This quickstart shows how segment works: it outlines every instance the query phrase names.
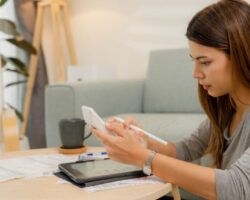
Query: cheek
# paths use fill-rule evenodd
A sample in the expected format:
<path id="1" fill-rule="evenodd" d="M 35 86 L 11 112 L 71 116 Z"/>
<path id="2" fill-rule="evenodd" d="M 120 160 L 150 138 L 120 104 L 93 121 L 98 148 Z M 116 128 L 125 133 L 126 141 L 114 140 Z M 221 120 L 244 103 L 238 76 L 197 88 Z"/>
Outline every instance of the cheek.
<path id="1" fill-rule="evenodd" d="M 213 84 L 213 82 L 221 85 L 222 87 L 223 85 L 229 87 L 227 86 L 232 85 L 232 73 L 231 68 L 226 61 L 224 62 L 221 61 L 221 62 L 216 63 L 212 66 L 211 67 L 209 71 L 209 75 L 211 79 L 211 84 Z"/>
<path id="2" fill-rule="evenodd" d="M 231 89 L 233 84 L 232 71 L 230 66 L 228 65 L 226 65 L 223 69 L 222 67 L 221 74 L 221 78 L 223 82 L 229 91 Z"/>
<path id="3" fill-rule="evenodd" d="M 226 67 L 227 66 L 222 67 L 222 65 L 219 65 L 215 66 L 215 65 L 210 67 L 206 74 L 208 83 L 212 85 L 211 89 L 207 92 L 212 96 L 219 96 L 224 95 L 228 93 L 232 90 L 232 83 L 233 85 L 232 78 L 232 74 L 230 68 Z"/>

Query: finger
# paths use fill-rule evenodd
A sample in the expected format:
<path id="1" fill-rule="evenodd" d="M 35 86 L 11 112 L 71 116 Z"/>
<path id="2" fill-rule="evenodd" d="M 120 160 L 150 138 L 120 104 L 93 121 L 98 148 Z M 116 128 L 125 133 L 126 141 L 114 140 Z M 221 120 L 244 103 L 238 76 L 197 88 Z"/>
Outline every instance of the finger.
<path id="1" fill-rule="evenodd" d="M 113 132 L 117 135 L 123 137 L 125 136 L 126 129 L 124 129 L 123 125 L 120 123 L 115 122 L 113 123 L 106 123 L 106 128 L 112 132 Z"/>
<path id="2" fill-rule="evenodd" d="M 130 125 L 134 124 L 134 120 L 135 121 L 133 117 L 129 117 L 127 118 L 126 118 L 124 122 L 124 126 L 127 128 L 129 128 Z"/>
<path id="3" fill-rule="evenodd" d="M 110 118 L 105 122 L 110 123 L 118 121 L 114 118 L 116 117 L 112 117 Z"/>
<path id="4" fill-rule="evenodd" d="M 126 128 L 129 128 L 130 125 L 134 125 L 138 127 L 142 127 L 140 123 L 133 117 L 129 117 L 125 120 L 124 124 Z"/>
<path id="5" fill-rule="evenodd" d="M 139 137 L 145 137 L 145 135 L 142 131 L 138 131 L 137 134 Z"/>
<path id="6" fill-rule="evenodd" d="M 111 122 L 107 121 L 105 124 L 105 126 L 107 130 L 111 133 L 115 132 L 113 130 L 113 128 L 114 126 L 119 125 L 122 127 L 123 127 L 123 125 L 115 120 L 116 121 L 109 121 Z"/>
<path id="7" fill-rule="evenodd" d="M 92 130 L 92 134 L 93 132 L 95 136 L 96 134 L 96 138 L 97 137 L 103 142 L 101 143 L 109 145 L 113 143 L 114 143 L 115 136 L 108 134 L 105 132 L 103 132 L 97 129 L 93 128 Z"/>
<path id="8" fill-rule="evenodd" d="M 134 120 L 133 124 L 138 127 L 141 128 L 142 128 L 142 125 L 136 120 Z"/>

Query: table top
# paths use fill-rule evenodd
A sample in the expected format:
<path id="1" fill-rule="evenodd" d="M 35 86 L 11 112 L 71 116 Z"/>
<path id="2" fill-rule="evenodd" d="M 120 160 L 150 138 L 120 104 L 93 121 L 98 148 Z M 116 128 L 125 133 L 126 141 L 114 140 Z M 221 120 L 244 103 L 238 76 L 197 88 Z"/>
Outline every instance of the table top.
<path id="1" fill-rule="evenodd" d="M 168 183 L 164 184 L 148 184 L 128 187 L 112 189 L 102 191 L 94 192 L 88 192 L 71 184 L 57 184 L 58 178 L 54 176 L 49 176 L 45 177 L 41 177 L 32 179 L 20 179 L 12 180 L 0 183 L 0 197 L 5 199 L 12 200 L 18 200 L 23 199 L 27 200 L 32 199 L 43 199 L 50 200 L 63 199 L 67 200 L 78 199 L 95 200 L 99 199 L 106 200 L 125 200 L 129 199 L 144 200 L 150 200 L 159 198 L 172 191 L 172 184 Z M 6 153 L 0 153 L 0 159 L 4 159 L 25 156 L 40 154 L 53 154 L 58 153 L 58 149 L 54 148 L 53 149 L 39 149 Z M 92 152 L 104 150 L 99 147 L 92 147 L 87 150 Z"/>

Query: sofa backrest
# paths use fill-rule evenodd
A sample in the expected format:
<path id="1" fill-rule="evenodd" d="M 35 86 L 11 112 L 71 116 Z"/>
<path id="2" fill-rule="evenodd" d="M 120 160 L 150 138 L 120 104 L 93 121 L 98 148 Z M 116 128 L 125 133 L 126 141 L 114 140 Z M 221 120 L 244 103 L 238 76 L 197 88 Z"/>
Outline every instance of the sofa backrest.
<path id="1" fill-rule="evenodd" d="M 182 113 L 194 113 L 201 112 L 201 108 L 199 103 L 197 89 L 197 81 L 192 78 L 193 64 L 189 55 L 189 51 L 186 49 L 174 49 L 170 50 L 159 50 L 150 52 L 148 71 L 146 80 L 145 84 L 143 110 L 146 113 L 157 113 L 161 112 Z"/>

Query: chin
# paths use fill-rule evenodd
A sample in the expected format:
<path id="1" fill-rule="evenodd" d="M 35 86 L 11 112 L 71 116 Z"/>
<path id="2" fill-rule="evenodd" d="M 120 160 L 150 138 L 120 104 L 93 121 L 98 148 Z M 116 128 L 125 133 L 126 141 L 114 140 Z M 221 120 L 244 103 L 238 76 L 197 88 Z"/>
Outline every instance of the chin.
<path id="1" fill-rule="evenodd" d="M 227 95 L 225 94 L 229 94 L 228 93 L 216 91 L 210 90 L 207 91 L 209 95 L 216 98 L 222 96 Z"/>
<path id="2" fill-rule="evenodd" d="M 218 95 L 210 94 L 209 92 L 209 96 L 216 98 L 221 96 L 223 95 Z"/>

